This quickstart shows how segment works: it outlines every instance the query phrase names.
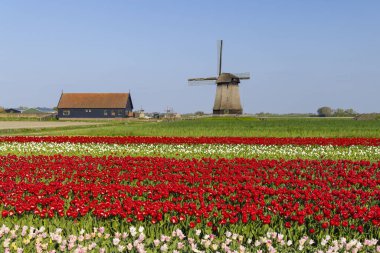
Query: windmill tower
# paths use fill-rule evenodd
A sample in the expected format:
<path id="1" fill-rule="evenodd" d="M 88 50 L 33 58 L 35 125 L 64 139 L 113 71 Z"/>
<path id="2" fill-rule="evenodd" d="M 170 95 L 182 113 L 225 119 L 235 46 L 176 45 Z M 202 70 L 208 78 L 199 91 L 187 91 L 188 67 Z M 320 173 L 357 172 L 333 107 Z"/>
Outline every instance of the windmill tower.
<path id="1" fill-rule="evenodd" d="M 233 74 L 229 73 L 222 73 L 222 55 L 223 41 L 219 40 L 217 45 L 218 55 L 218 68 L 217 77 L 198 78 L 194 78 L 188 79 L 189 85 L 217 84 L 216 93 L 213 110 L 213 114 L 242 114 L 243 111 L 240 100 L 239 86 L 240 80 L 246 79 L 250 79 L 250 74 L 248 73 Z"/>

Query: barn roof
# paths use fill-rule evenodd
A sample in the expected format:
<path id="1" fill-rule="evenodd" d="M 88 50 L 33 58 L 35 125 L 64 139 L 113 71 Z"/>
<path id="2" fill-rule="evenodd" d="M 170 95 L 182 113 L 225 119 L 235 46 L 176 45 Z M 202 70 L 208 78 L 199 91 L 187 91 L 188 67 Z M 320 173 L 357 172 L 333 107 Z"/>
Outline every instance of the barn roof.
<path id="1" fill-rule="evenodd" d="M 57 107 L 60 108 L 126 108 L 128 101 L 130 98 L 130 93 L 62 93 L 60 100 Z"/>

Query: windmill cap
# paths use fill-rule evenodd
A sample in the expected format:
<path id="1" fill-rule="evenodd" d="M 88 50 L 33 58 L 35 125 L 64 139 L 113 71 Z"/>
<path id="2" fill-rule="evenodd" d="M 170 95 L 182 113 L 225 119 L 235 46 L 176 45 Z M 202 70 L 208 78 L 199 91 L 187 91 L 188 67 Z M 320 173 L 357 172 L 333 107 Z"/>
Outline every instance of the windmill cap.
<path id="1" fill-rule="evenodd" d="M 238 76 L 237 78 L 237 76 L 230 73 L 221 73 L 217 79 L 216 82 L 217 84 L 224 83 L 240 83 L 240 80 Z"/>

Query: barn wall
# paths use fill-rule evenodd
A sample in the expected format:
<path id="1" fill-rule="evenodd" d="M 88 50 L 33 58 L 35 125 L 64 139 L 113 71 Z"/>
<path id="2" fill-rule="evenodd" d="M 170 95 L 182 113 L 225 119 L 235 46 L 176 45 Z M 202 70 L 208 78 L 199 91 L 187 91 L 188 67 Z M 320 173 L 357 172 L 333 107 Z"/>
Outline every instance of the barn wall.
<path id="1" fill-rule="evenodd" d="M 131 112 L 132 112 L 133 108 L 133 105 L 132 100 L 130 95 L 129 93 L 128 101 L 126 107 L 127 110 Z"/>
<path id="2" fill-rule="evenodd" d="M 132 111 L 133 110 L 133 106 L 130 96 L 129 98 L 126 106 L 126 110 L 128 111 Z"/>
<path id="3" fill-rule="evenodd" d="M 58 109 L 58 118 L 118 118 L 127 117 L 128 115 L 128 110 L 126 109 L 115 108 L 113 109 L 91 109 L 73 108 L 67 109 Z M 70 111 L 69 115 L 64 115 L 64 111 Z"/>

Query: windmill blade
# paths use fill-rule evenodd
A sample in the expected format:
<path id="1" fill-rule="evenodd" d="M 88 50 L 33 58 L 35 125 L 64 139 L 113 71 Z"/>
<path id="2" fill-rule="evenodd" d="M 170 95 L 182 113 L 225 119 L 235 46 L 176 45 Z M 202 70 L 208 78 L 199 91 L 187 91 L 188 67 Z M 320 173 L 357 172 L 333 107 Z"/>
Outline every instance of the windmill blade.
<path id="1" fill-rule="evenodd" d="M 219 76 L 222 72 L 222 56 L 223 42 L 222 40 L 218 40 L 217 43 L 217 58 L 218 56 L 217 63 L 217 75 Z"/>
<path id="2" fill-rule="evenodd" d="M 188 79 L 188 84 L 191 86 L 209 85 L 215 84 L 215 82 L 217 79 L 217 77 L 209 77 L 205 78 L 192 78 Z"/>
<path id="3" fill-rule="evenodd" d="M 250 72 L 246 72 L 242 73 L 234 73 L 233 75 L 237 76 L 238 78 L 243 80 L 250 79 Z"/>
<path id="4" fill-rule="evenodd" d="M 217 79 L 217 77 L 207 77 L 205 78 L 191 78 L 187 80 L 190 81 L 210 81 L 208 80 L 216 81 Z"/>
<path id="5" fill-rule="evenodd" d="M 188 85 L 190 86 L 194 86 L 209 85 L 215 85 L 215 80 L 203 80 L 189 79 L 188 81 Z"/>

